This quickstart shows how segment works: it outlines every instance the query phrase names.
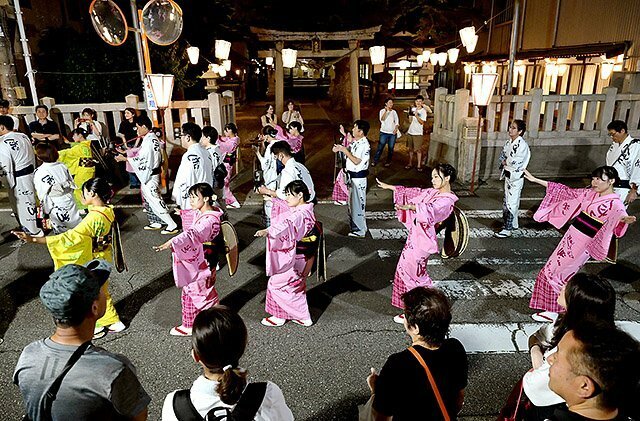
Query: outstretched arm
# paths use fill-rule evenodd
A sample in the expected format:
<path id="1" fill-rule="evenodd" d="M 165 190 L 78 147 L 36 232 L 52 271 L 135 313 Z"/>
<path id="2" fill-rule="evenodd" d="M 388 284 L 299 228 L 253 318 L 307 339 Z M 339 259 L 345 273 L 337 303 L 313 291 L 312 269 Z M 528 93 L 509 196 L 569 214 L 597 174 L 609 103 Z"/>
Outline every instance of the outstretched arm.
<path id="1" fill-rule="evenodd" d="M 396 190 L 396 186 L 385 183 L 376 178 L 376 182 L 377 184 L 380 188 L 389 190 L 394 191 Z"/>
<path id="2" fill-rule="evenodd" d="M 544 180 L 538 178 L 532 175 L 528 170 L 524 170 L 524 175 L 527 180 L 540 185 L 546 188 L 548 186 L 548 182 Z"/>

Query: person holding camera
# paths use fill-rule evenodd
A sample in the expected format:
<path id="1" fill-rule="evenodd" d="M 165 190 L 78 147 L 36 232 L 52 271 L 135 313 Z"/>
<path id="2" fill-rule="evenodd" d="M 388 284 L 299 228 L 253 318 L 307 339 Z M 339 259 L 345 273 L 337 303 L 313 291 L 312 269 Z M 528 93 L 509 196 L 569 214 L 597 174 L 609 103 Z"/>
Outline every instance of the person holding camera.
<path id="1" fill-rule="evenodd" d="M 379 140 L 379 144 L 373 160 L 372 166 L 377 165 L 385 146 L 388 145 L 388 153 L 386 162 L 383 166 L 390 167 L 399 126 L 399 120 L 397 112 L 393 108 L 393 99 L 389 97 L 385 100 L 384 107 L 379 113 L 379 119 L 381 123 Z"/>
<path id="2" fill-rule="evenodd" d="M 262 174 L 262 180 L 254 180 L 256 184 L 261 183 L 256 188 L 257 192 L 263 186 L 271 190 L 277 189 L 278 174 L 277 165 L 277 159 L 271 150 L 274 143 L 278 141 L 276 137 L 278 133 L 276 129 L 269 125 L 263 128 L 262 133 L 262 138 L 265 143 L 264 155 L 261 155 L 257 147 L 253 147 L 255 155 L 260 163 Z M 265 222 L 267 227 L 271 225 L 271 214 L 272 204 L 271 197 L 267 195 L 263 195 L 264 203 Z"/>
<path id="3" fill-rule="evenodd" d="M 421 95 L 417 95 L 415 101 L 415 105 L 407 111 L 409 116 L 410 124 L 407 134 L 407 144 L 409 151 L 409 159 L 408 164 L 404 167 L 411 170 L 412 166 L 414 151 L 417 155 L 417 169 L 419 172 L 423 172 L 422 163 L 422 152 L 421 150 L 424 138 L 423 132 L 427 117 L 427 108 L 424 104 L 424 97 Z"/>

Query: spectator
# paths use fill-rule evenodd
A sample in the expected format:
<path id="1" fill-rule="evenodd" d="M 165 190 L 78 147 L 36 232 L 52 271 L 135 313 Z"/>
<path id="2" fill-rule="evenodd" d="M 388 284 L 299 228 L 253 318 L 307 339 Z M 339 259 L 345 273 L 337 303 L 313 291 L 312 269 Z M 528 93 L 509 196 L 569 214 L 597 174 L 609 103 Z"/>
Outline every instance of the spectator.
<path id="1" fill-rule="evenodd" d="M 399 126 L 399 119 L 397 113 L 393 108 L 394 103 L 392 98 L 387 98 L 384 103 L 384 108 L 379 111 L 379 120 L 381 124 L 378 148 L 373 159 L 372 166 L 377 165 L 386 144 L 388 147 L 388 152 L 385 167 L 389 167 L 391 163 L 394 148 L 397 137 Z"/>
<path id="2" fill-rule="evenodd" d="M 290 123 L 295 121 L 301 124 L 299 129 L 300 133 L 304 132 L 304 121 L 301 115 L 300 110 L 298 106 L 296 106 L 295 101 L 289 100 L 286 105 L 288 110 L 283 112 L 282 119 L 283 125 L 288 128 Z"/>
<path id="3" fill-rule="evenodd" d="M 182 417 L 195 411 L 201 418 L 213 413 L 218 414 L 250 407 L 252 403 L 262 402 L 254 406 L 254 413 L 243 419 L 250 419 L 258 421 L 267 421 L 271 420 L 286 421 L 294 419 L 280 388 L 272 382 L 247 384 L 247 372 L 239 366 L 239 361 L 245 350 L 247 342 L 247 330 L 241 316 L 225 307 L 217 306 L 202 311 L 196 317 L 193 325 L 192 348 L 191 355 L 194 360 L 203 370 L 203 374 L 195 380 L 190 389 L 176 391 L 169 393 L 165 399 L 162 412 L 162 421 L 178 421 L 177 410 Z M 183 412 L 175 408 L 185 407 L 189 412 Z M 215 418 L 210 415 L 208 419 Z"/>
<path id="4" fill-rule="evenodd" d="M 633 399 L 635 401 L 633 406 L 637 407 L 637 389 L 640 378 L 640 344 L 628 334 L 609 324 L 593 324 L 588 322 L 580 324 L 565 334 L 558 344 L 558 351 L 550 356 L 549 387 L 566 401 L 566 407 L 555 410 L 551 420 L 628 420 L 621 412 L 621 408 Z"/>
<path id="5" fill-rule="evenodd" d="M 525 374 L 522 380 L 523 392 L 533 405 L 523 408 L 523 415 L 528 420 L 544 420 L 553 414 L 554 409 L 563 405 L 564 401 L 561 397 L 549 389 L 549 357 L 557 351 L 557 344 L 566 332 L 585 322 L 604 323 L 614 327 L 614 316 L 616 296 L 615 291 L 609 282 L 600 277 L 579 273 L 568 282 L 560 293 L 558 303 L 568 310 L 558 318 L 555 324 L 547 323 L 529 338 L 529 345 L 532 363 L 532 369 Z M 515 387 L 515 393 L 519 393 L 519 387 Z"/>
<path id="6" fill-rule="evenodd" d="M 367 381 L 372 393 L 372 412 L 374 420 L 416 420 L 417 411 L 423 420 L 436 420 L 443 419 L 443 414 L 424 368 L 410 349 L 415 350 L 428 366 L 450 418 L 455 420 L 462 407 L 468 374 L 466 351 L 462 344 L 455 338 L 446 338 L 452 317 L 450 303 L 444 293 L 434 288 L 418 287 L 403 294 L 405 313 L 404 327 L 412 341 L 412 347 L 389 357 L 378 376 L 373 367 Z"/>
<path id="7" fill-rule="evenodd" d="M 267 104 L 265 115 L 261 116 L 261 121 L 262 127 L 269 125 L 275 128 L 277 125 L 277 115 L 275 114 L 275 110 L 273 106 L 274 105 L 269 104 L 268 106 Z"/>
<path id="8" fill-rule="evenodd" d="M 419 172 L 423 172 L 422 163 L 422 146 L 424 139 L 424 126 L 427 120 L 427 116 L 431 111 L 429 107 L 424 105 L 424 97 L 421 95 L 417 95 L 415 101 L 415 105 L 408 110 L 410 125 L 407 132 L 407 143 L 409 151 L 409 159 L 408 163 L 405 167 L 405 169 L 411 169 L 414 151 L 417 155 L 417 169 Z"/>
<path id="9" fill-rule="evenodd" d="M 10 108 L 10 104 L 8 100 L 6 100 L 2 99 L 1 101 L 0 99 L 0 115 L 7 115 L 11 117 L 13 119 L 14 123 L 14 129 L 15 131 L 19 131 L 19 119 L 13 115 L 9 113 Z"/>
<path id="10" fill-rule="evenodd" d="M 91 344 L 95 323 L 105 312 L 106 298 L 101 288 L 109 276 L 111 267 L 103 260 L 92 260 L 84 266 L 72 264 L 60 268 L 51 275 L 40 291 L 40 298 L 45 307 L 53 316 L 56 328 L 52 336 L 29 344 L 23 351 L 18 361 L 14 374 L 14 383 L 19 386 L 26 405 L 27 414 L 31 420 L 49 419 L 54 420 L 100 421 L 117 419 L 146 420 L 150 398 L 138 380 L 134 366 L 127 358 Z M 80 352 L 79 359 L 63 377 L 57 396 L 52 404 L 50 418 L 42 412 L 41 400 L 54 380 L 60 376 L 65 365 L 76 352 Z"/>
<path id="11" fill-rule="evenodd" d="M 142 142 L 142 138 L 137 135 L 135 120 L 137 114 L 135 108 L 127 107 L 124 112 L 125 119 L 120 123 L 117 134 L 122 140 L 122 149 L 118 152 L 125 153 L 129 157 L 136 157 L 139 151 L 140 143 Z M 140 182 L 136 175 L 134 170 L 130 163 L 126 161 L 125 165 L 129 178 L 130 189 L 140 189 Z"/>
<path id="12" fill-rule="evenodd" d="M 48 107 L 44 105 L 37 105 L 35 108 L 37 119 L 29 124 L 29 132 L 31 133 L 32 143 L 37 143 L 40 141 L 55 141 L 56 144 L 60 138 L 60 131 L 58 125 L 48 117 L 49 113 Z"/>

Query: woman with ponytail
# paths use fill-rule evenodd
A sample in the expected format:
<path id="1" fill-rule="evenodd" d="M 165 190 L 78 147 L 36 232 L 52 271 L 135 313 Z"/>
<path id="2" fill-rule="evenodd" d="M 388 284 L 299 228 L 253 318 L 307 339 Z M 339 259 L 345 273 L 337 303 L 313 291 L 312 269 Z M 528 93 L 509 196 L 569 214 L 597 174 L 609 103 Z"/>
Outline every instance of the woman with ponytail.
<path id="1" fill-rule="evenodd" d="M 13 231 L 13 234 L 27 243 L 44 244 L 46 245 L 53 260 L 55 271 L 68 263 L 82 265 L 94 259 L 102 259 L 113 263 L 113 253 L 111 227 L 115 219 L 113 206 L 108 204 L 113 195 L 113 190 L 104 178 L 91 178 L 82 185 L 81 201 L 88 209 L 88 213 L 77 226 L 61 234 L 45 237 L 34 237 L 22 232 Z M 104 316 L 96 322 L 96 335 L 103 333 L 107 327 L 110 332 L 119 332 L 127 328 L 120 320 L 108 291 L 108 281 L 102 287 L 107 298 L 107 308 Z"/>
<path id="2" fill-rule="evenodd" d="M 179 390 L 169 393 L 165 399 L 162 412 L 162 421 L 177 421 L 181 419 L 197 419 L 196 416 L 212 420 L 231 414 L 242 414 L 246 416 L 249 408 L 254 408 L 250 415 L 252 420 L 259 421 L 278 420 L 283 421 L 294 420 L 293 416 L 286 404 L 281 389 L 273 382 L 247 383 L 247 372 L 239 366 L 239 361 L 245 350 L 247 342 L 247 329 L 242 319 L 238 314 L 223 306 L 215 306 L 199 312 L 193 323 L 191 357 L 203 369 L 203 374 L 195 380 L 190 389 Z"/>

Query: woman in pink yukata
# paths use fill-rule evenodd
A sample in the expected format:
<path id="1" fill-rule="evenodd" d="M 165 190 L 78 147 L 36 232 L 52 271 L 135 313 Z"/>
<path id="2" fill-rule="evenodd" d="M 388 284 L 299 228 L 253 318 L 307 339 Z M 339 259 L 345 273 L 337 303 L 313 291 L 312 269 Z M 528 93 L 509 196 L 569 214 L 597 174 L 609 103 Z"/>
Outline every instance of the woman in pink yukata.
<path id="1" fill-rule="evenodd" d="M 308 202 L 310 198 L 310 193 L 305 183 L 300 180 L 295 180 L 285 187 L 286 201 L 276 198 L 272 199 L 273 203 L 270 227 L 256 232 L 255 237 L 267 237 L 267 243 L 266 273 L 270 276 L 267 287 L 265 311 L 271 315 L 262 319 L 261 323 L 266 326 L 272 327 L 283 326 L 288 319 L 296 324 L 309 327 L 312 323 L 306 296 L 306 278 L 305 271 L 308 261 L 304 254 L 298 254 L 296 248 L 297 243 L 307 236 L 317 224 L 313 209 L 314 205 Z"/>
<path id="2" fill-rule="evenodd" d="M 432 287 L 431 279 L 427 272 L 427 262 L 431 254 L 436 253 L 438 249 L 436 233 L 436 225 L 444 221 L 451 215 L 454 205 L 458 198 L 451 190 L 451 185 L 456 179 L 456 170 L 449 164 L 440 163 L 436 165 L 432 172 L 431 180 L 433 188 L 424 189 L 390 185 L 377 180 L 378 187 L 394 191 L 394 202 L 398 218 L 409 231 L 408 237 L 399 259 L 393 282 L 392 305 L 401 309 L 405 308 L 401 298 L 404 293 L 417 287 Z M 396 323 L 404 324 L 404 312 L 394 317 Z"/>
<path id="3" fill-rule="evenodd" d="M 211 243 L 219 233 L 223 211 L 214 206 L 216 197 L 211 186 L 206 183 L 197 183 L 188 190 L 191 209 L 182 211 L 192 214 L 183 219 L 183 232 L 161 245 L 154 247 L 155 251 L 171 249 L 173 258 L 173 272 L 176 286 L 182 288 L 182 324 L 171 329 L 170 334 L 174 336 L 190 336 L 192 332 L 193 321 L 198 313 L 219 303 L 218 293 L 215 288 L 216 274 L 216 264 L 212 258 L 213 248 Z M 193 221 L 190 226 L 186 226 L 185 221 Z"/>
<path id="4" fill-rule="evenodd" d="M 223 195 L 227 207 L 238 209 L 241 206 L 231 191 L 229 186 L 237 158 L 237 150 L 240 143 L 240 140 L 238 136 L 238 129 L 234 123 L 229 123 L 224 126 L 224 136 L 222 136 L 218 139 L 217 144 L 220 152 L 224 154 L 223 162 L 227 171 L 227 175 L 224 180 Z"/>
<path id="5" fill-rule="evenodd" d="M 345 170 L 343 167 L 338 173 L 335 180 L 332 194 L 332 198 L 335 205 L 344 206 L 348 204 L 349 196 L 349 188 L 346 184 L 346 179 Z M 342 136 L 342 146 L 347 147 L 349 146 L 353 139 L 350 133 L 346 132 L 343 125 L 339 125 L 339 129 Z M 338 152 L 337 156 L 344 155 L 344 154 Z"/>
<path id="6" fill-rule="evenodd" d="M 591 257 L 597 260 L 605 260 L 613 235 L 620 237 L 624 235 L 629 224 L 636 222 L 635 216 L 628 216 L 624 205 L 619 196 L 613 192 L 613 187 L 619 176 L 616 169 L 610 166 L 603 166 L 594 170 L 591 175 L 591 187 L 574 189 L 561 184 L 538 179 L 525 170 L 525 178 L 546 188 L 546 194 L 533 218 L 539 222 L 548 222 L 558 229 L 564 226 L 568 221 L 573 221 L 553 253 L 537 276 L 529 306 L 533 309 L 543 310 L 531 316 L 534 320 L 544 322 L 553 322 L 558 318 L 558 313 L 564 310 L 557 302 L 558 295 L 562 289 L 587 261 Z"/>

